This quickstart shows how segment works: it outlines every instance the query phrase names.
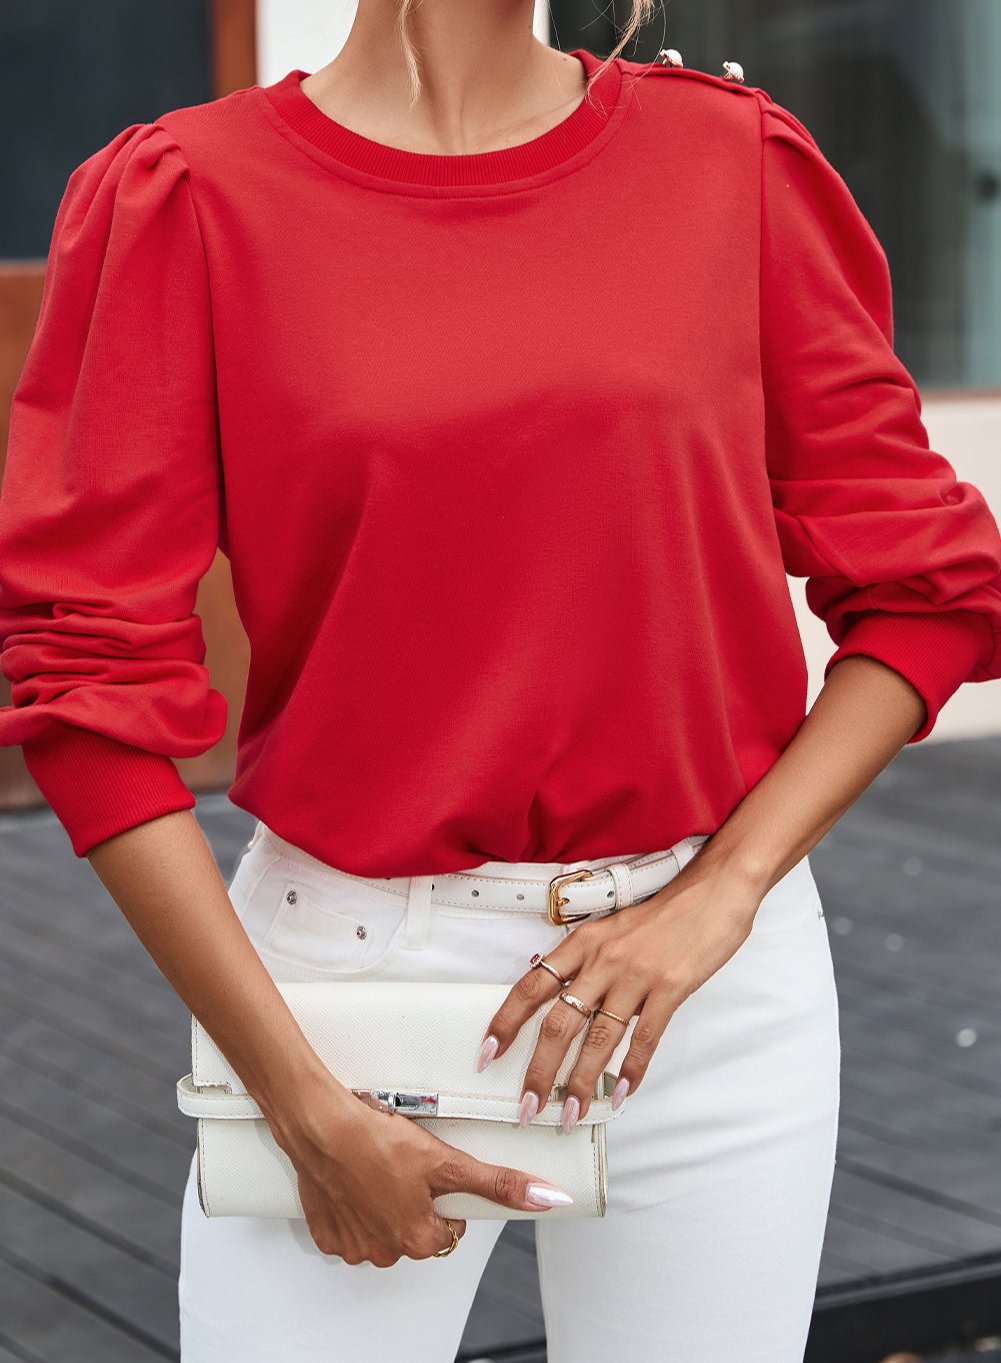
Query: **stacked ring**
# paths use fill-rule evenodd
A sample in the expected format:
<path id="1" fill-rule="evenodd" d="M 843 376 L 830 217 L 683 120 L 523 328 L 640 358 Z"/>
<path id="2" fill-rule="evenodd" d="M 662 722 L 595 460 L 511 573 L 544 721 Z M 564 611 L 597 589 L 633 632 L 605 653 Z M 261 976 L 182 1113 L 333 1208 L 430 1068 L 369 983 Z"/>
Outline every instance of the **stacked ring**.
<path id="1" fill-rule="evenodd" d="M 572 982 L 568 979 L 563 979 L 558 971 L 547 962 L 543 958 L 539 952 L 532 956 L 530 963 L 531 967 L 535 968 L 539 967 L 544 969 L 554 976 L 562 987 Z"/>
<path id="2" fill-rule="evenodd" d="M 558 997 L 589 1017 L 601 1013 L 611 1017 L 624 1025 L 628 1025 L 630 1020 L 602 1007 L 590 1008 L 576 997 L 565 992 L 565 987 L 571 983 L 573 978 L 563 979 L 557 970 L 544 960 L 541 953 L 535 953 L 532 957 L 530 963 L 532 968 L 542 968 L 546 970 L 556 978 L 563 988 Z"/>
<path id="3" fill-rule="evenodd" d="M 629 1020 L 611 1011 L 604 1008 L 596 1008 L 594 1013 L 603 1013 L 626 1025 L 628 1025 Z"/>
<path id="4" fill-rule="evenodd" d="M 575 995 L 564 990 L 559 994 L 559 998 L 584 1014 L 586 1017 L 590 1018 L 594 1010 Z"/>

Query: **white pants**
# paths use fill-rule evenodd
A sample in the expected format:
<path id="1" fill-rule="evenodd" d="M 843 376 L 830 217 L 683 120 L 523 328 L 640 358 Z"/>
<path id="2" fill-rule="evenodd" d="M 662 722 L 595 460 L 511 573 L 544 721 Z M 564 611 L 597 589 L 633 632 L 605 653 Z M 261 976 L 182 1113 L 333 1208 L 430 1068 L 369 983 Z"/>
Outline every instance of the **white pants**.
<path id="1" fill-rule="evenodd" d="M 825 916 L 806 856 L 764 896 L 750 936 L 731 959 L 677 1009 L 625 1114 L 607 1127 L 608 1205 L 605 1217 L 534 1222 L 549 1363 L 604 1363 L 641 1358 L 673 1363 L 801 1363 L 812 1312 L 834 1166 L 840 1087 L 838 1006 Z M 453 1363 L 479 1281 L 504 1221 L 470 1221 L 458 1248 L 444 1259 L 402 1259 L 390 1268 L 349 1264 L 316 1248 L 304 1220 L 204 1216 L 198 1204 L 193 1156 L 182 1207 L 179 1290 L 181 1363 L 371 1363 L 395 1354 L 417 1363 Z M 355 880 L 303 853 L 260 823 L 230 885 L 231 901 L 273 979 L 362 978 L 513 982 L 528 968 L 531 954 L 553 949 L 574 926 L 556 926 L 545 916 L 428 904 L 430 877 L 412 877 L 409 898 Z M 625 855 L 563 865 L 487 862 L 475 870 L 493 876 L 554 875 L 586 866 L 598 869 Z M 470 1036 L 471 1057 L 481 1038 Z"/>

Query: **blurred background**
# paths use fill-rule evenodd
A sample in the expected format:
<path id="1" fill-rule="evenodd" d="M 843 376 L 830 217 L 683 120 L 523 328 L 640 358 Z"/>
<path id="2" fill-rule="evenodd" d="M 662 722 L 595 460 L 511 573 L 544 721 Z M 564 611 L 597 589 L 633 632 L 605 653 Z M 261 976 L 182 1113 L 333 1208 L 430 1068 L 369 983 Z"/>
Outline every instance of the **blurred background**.
<path id="1" fill-rule="evenodd" d="M 932 737 L 900 754 L 811 855 L 831 930 L 842 1011 L 844 1074 L 839 1158 L 808 1363 L 866 1363 L 1001 1359 L 1001 683 L 964 685 L 941 714 Z M 0 1141 L 0 1363 L 111 1363 L 176 1358 L 177 1221 L 194 1131 L 174 1107 L 174 1079 L 187 1068 L 188 1015 L 45 806 L 16 749 L 0 749 Z M 623 56 L 650 62 L 665 45 L 681 50 L 685 65 L 720 75 L 727 59 L 804 122 L 845 179 L 887 251 L 894 286 L 896 350 L 918 382 L 931 443 L 1001 511 L 1001 0 L 669 0 Z M 37 0 L 0 6 L 0 159 L 7 196 L 0 222 L 0 449 L 5 448 L 11 395 L 35 327 L 54 212 L 71 169 L 128 124 L 330 61 L 346 38 L 355 10 L 349 0 Z M 227 560 L 220 554 L 198 590 L 213 685 L 229 698 L 230 729 L 213 751 L 176 764 L 198 799 L 196 813 L 227 875 L 254 824 L 227 801 L 247 663 L 247 642 L 235 613 Z M 530 1223 L 513 1223 L 504 1232 L 473 1309 L 460 1358 L 541 1361 L 545 1356 Z M 556 0 L 536 6 L 535 34 L 555 47 L 609 53 L 629 12 L 627 0 Z M 791 579 L 815 695 L 833 644 Z M 650 279 L 669 276 L 651 243 Z"/>

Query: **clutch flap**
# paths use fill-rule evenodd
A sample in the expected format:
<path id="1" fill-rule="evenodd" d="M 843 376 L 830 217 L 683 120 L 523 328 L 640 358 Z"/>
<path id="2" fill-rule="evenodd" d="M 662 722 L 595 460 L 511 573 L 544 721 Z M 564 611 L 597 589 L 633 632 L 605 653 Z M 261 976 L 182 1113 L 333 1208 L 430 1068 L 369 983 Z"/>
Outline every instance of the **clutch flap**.
<path id="1" fill-rule="evenodd" d="M 393 1106 L 414 1115 L 464 1116 L 517 1121 L 523 1079 L 549 1005 L 541 1005 L 521 1028 L 510 1049 L 477 1074 L 474 1061 L 490 1020 L 510 991 L 510 984 L 348 980 L 275 982 L 304 1035 L 325 1066 L 348 1088 L 403 1096 Z M 221 1110 L 210 1115 L 261 1115 L 223 1100 L 246 1095 L 246 1088 L 202 1024 L 192 1014 L 190 1094 L 178 1083 L 178 1103 L 187 1112 L 199 1097 L 211 1098 Z M 587 1028 L 583 1028 L 572 1040 L 555 1078 L 554 1087 L 532 1124 L 558 1121 L 563 1089 L 577 1061 Z M 615 1079 L 607 1070 L 598 1080 L 587 1116 L 592 1121 L 606 1120 L 623 1109 L 611 1112 L 610 1095 Z M 418 1104 L 434 1095 L 434 1111 Z M 214 1089 L 214 1094 L 197 1095 L 201 1088 Z"/>

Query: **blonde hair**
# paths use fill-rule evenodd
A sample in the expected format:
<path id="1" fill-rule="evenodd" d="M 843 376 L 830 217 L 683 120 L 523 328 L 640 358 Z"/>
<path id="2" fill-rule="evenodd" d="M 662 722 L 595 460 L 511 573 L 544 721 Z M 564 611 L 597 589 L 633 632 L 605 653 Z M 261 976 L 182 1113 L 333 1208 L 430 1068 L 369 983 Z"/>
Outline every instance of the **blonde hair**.
<path id="1" fill-rule="evenodd" d="M 657 0 L 632 0 L 630 15 L 619 41 L 589 79 L 588 89 L 607 67 L 619 54 L 641 26 L 651 20 L 656 10 Z M 409 14 L 420 0 L 398 0 L 397 25 L 408 68 L 413 102 L 417 100 L 421 87 L 417 55 L 409 36 L 407 22 Z"/>

